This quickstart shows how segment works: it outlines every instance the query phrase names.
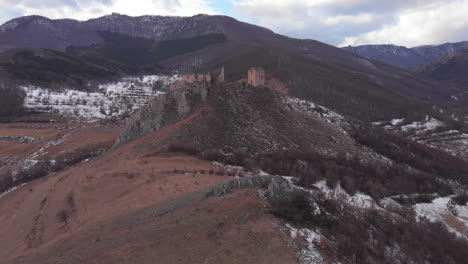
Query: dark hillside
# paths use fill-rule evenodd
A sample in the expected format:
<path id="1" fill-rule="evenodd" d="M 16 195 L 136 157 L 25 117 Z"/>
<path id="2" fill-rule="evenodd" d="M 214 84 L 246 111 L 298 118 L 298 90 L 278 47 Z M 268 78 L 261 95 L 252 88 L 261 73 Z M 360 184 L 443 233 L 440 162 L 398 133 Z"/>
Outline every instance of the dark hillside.
<path id="1" fill-rule="evenodd" d="M 440 59 L 435 62 L 428 64 L 420 68 L 419 72 L 425 76 L 434 80 L 446 82 L 454 84 L 458 84 L 466 90 L 466 86 L 468 83 L 468 48 L 465 48 L 457 52 L 452 55 L 444 57 Z"/>
<path id="2" fill-rule="evenodd" d="M 6 53 L 2 54 L 0 61 L 0 74 L 6 78 L 20 83 L 31 84 L 47 87 L 53 89 L 65 85 L 84 90 L 88 89 L 87 85 L 90 80 L 102 81 L 117 77 L 120 75 L 117 71 L 110 70 L 104 67 L 58 51 L 41 49 L 37 50 L 25 49 L 13 50 Z"/>
<path id="3" fill-rule="evenodd" d="M 14 84 L 8 83 L 0 83 L 0 122 L 9 120 L 9 117 L 12 117 L 20 115 L 23 113 L 23 105 L 25 94 L 22 90 L 16 88 Z"/>
<path id="4" fill-rule="evenodd" d="M 393 91 L 378 85 L 365 74 L 348 72 L 280 49 L 250 48 L 246 47 L 243 51 L 238 52 L 237 56 L 232 55 L 221 58 L 213 67 L 214 68 L 224 65 L 226 69 L 226 77 L 232 81 L 242 78 L 246 78 L 246 69 L 253 65 L 265 68 L 267 72 L 267 77 L 278 77 L 288 84 L 291 96 L 307 99 L 346 115 L 367 121 L 378 120 L 387 120 L 401 116 L 408 116 L 426 111 L 430 109 L 425 103 L 399 95 Z"/>

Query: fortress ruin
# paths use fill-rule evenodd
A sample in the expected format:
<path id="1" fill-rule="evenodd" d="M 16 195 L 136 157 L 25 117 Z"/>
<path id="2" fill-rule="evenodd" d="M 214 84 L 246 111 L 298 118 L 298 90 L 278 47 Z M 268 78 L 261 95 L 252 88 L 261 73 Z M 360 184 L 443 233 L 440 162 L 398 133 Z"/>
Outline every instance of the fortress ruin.
<path id="1" fill-rule="evenodd" d="M 261 68 L 255 67 L 253 67 L 249 69 L 248 74 L 248 84 L 254 86 L 264 86 L 265 84 L 265 71 Z"/>
<path id="2" fill-rule="evenodd" d="M 224 67 L 221 67 L 221 68 L 214 71 L 210 73 L 204 74 L 205 73 L 187 74 L 183 74 L 182 77 L 185 83 L 187 83 L 191 84 L 197 82 L 219 83 L 221 83 L 225 81 L 224 72 Z"/>

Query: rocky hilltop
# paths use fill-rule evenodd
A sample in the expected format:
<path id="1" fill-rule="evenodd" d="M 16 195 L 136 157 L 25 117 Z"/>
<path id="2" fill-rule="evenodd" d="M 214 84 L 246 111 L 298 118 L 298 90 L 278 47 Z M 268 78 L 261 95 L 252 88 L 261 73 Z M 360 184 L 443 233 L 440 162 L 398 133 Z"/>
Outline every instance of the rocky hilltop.
<path id="1" fill-rule="evenodd" d="M 130 141 L 141 137 L 145 135 L 158 130 L 165 126 L 168 126 L 187 117 L 191 113 L 192 113 L 202 105 L 206 101 L 210 89 L 210 85 L 204 82 L 200 83 L 197 83 L 186 86 L 182 84 L 174 84 L 168 92 L 155 97 L 147 106 L 143 107 L 136 113 L 130 117 L 122 134 L 113 147 L 117 147 Z"/>

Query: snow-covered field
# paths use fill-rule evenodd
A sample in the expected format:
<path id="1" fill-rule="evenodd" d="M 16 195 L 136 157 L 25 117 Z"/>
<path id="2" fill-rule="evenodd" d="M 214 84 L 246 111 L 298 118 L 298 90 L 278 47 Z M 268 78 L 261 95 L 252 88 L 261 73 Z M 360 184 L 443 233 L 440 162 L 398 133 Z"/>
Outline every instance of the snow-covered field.
<path id="1" fill-rule="evenodd" d="M 162 93 L 165 88 L 179 80 L 179 76 L 165 76 L 151 75 L 153 76 L 133 77 L 127 77 L 118 82 L 99 85 L 98 91 L 92 92 L 85 92 L 65 88 L 58 91 L 53 91 L 42 87 L 30 86 L 23 86 L 26 96 L 24 106 L 29 111 L 55 113 L 68 117 L 93 118 L 105 118 L 111 116 L 120 116 L 134 111 L 142 106 L 147 104 L 149 100 Z"/>
<path id="2" fill-rule="evenodd" d="M 404 118 L 398 119 L 394 119 L 390 121 L 378 122 L 373 123 L 374 125 L 383 127 L 388 130 L 403 134 L 409 137 L 415 141 L 431 147 L 440 149 L 453 155 L 468 158 L 468 134 L 461 131 L 446 128 L 447 125 L 443 122 L 432 117 L 426 116 L 427 117 L 420 121 L 406 122 Z"/>

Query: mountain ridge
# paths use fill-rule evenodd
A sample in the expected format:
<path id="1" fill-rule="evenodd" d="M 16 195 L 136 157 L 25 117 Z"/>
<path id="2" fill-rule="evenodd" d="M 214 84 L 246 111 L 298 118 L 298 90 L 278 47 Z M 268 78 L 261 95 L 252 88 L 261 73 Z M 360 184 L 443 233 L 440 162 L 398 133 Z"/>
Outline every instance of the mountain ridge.
<path id="1" fill-rule="evenodd" d="M 383 62 L 394 66 L 413 71 L 426 64 L 433 62 L 442 57 L 447 56 L 467 46 L 468 46 L 468 41 L 461 41 L 463 42 L 450 43 L 446 43 L 438 45 L 423 45 L 410 48 L 403 46 L 393 45 L 391 44 L 354 46 L 342 47 L 346 50 L 368 58 Z"/>

